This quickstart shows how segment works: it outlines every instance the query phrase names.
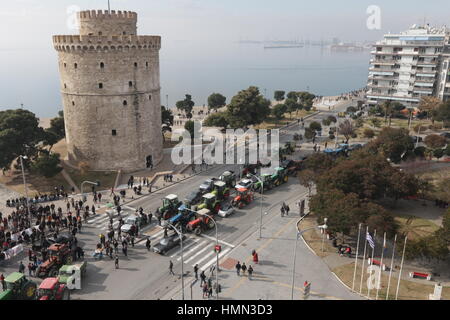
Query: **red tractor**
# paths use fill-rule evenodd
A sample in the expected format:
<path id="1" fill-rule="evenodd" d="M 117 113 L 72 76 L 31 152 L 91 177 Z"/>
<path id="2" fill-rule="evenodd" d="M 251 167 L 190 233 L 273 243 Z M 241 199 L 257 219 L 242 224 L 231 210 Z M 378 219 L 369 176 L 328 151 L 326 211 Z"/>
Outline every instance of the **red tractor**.
<path id="1" fill-rule="evenodd" d="M 233 208 L 234 207 L 242 208 L 250 203 L 254 200 L 254 193 L 248 189 L 246 188 L 240 188 L 238 189 L 237 190 L 237 196 L 233 199 L 232 204 Z"/>
<path id="2" fill-rule="evenodd" d="M 40 285 L 38 289 L 38 300 L 70 300 L 70 292 L 66 285 L 58 282 L 58 278 L 52 278 L 46 278 Z"/>
<path id="3" fill-rule="evenodd" d="M 58 275 L 59 268 L 64 265 L 69 265 L 73 263 L 72 251 L 68 244 L 53 244 L 48 248 L 48 252 L 49 256 L 47 260 L 42 263 L 38 268 L 36 272 L 36 276 L 41 278 L 50 277 L 57 277 Z"/>
<path id="4" fill-rule="evenodd" d="M 214 228 L 214 221 L 208 216 L 211 214 L 210 210 L 206 209 L 202 209 L 197 212 L 195 219 L 187 223 L 186 227 L 187 231 L 195 233 L 198 237 L 202 232 Z"/>

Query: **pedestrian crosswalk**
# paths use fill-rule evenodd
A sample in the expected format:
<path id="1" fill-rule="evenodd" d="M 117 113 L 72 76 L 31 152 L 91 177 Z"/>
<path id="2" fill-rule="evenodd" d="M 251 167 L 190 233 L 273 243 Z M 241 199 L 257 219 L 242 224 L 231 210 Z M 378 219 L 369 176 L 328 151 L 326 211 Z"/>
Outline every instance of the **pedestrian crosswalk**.
<path id="1" fill-rule="evenodd" d="M 165 254 L 167 256 L 181 263 L 181 254 L 183 253 L 183 260 L 184 264 L 191 265 L 193 268 L 197 263 L 200 271 L 207 271 L 211 266 L 215 266 L 217 258 L 214 250 L 215 244 L 215 239 L 203 236 L 196 236 L 188 233 L 186 238 L 183 242 L 183 252 L 182 251 L 180 245 L 172 249 Z M 162 228 L 158 231 L 149 235 L 152 245 L 157 244 L 164 236 L 164 229 Z M 219 261 L 230 252 L 232 248 L 232 245 L 221 242 L 222 250 L 219 254 Z M 140 245 L 145 247 L 145 241 L 141 241 Z"/>
<path id="2" fill-rule="evenodd" d="M 108 231 L 110 222 L 110 217 L 113 217 L 113 228 L 117 228 L 119 223 L 118 214 L 116 209 L 107 209 L 105 213 L 99 213 L 92 217 L 87 220 L 86 224 L 100 230 Z M 135 209 L 131 207 L 127 206 L 122 206 L 121 217 L 125 221 L 127 217 L 135 213 Z"/>

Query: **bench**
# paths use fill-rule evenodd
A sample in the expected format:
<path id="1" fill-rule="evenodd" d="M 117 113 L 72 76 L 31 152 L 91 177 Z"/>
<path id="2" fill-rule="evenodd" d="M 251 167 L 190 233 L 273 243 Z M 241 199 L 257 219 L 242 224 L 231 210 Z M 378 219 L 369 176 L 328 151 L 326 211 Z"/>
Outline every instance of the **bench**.
<path id="1" fill-rule="evenodd" d="M 368 258 L 368 264 L 371 265 L 373 264 L 374 265 L 380 266 L 382 270 L 382 271 L 386 271 L 386 266 L 384 263 L 381 267 L 381 263 L 379 260 L 373 259 L 372 261 L 372 258 Z"/>
<path id="2" fill-rule="evenodd" d="M 431 280 L 431 274 L 426 273 L 414 272 L 410 272 L 409 275 L 412 278 L 416 278 L 425 279 L 429 281 Z"/>

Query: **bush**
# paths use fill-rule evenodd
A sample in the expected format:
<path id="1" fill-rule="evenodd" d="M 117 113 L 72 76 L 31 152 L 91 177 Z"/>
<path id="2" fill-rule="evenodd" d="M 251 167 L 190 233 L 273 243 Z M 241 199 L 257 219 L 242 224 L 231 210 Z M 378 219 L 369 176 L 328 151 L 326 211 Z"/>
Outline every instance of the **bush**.
<path id="1" fill-rule="evenodd" d="M 376 135 L 375 134 L 374 130 L 373 130 L 369 128 L 365 128 L 363 134 L 365 135 L 363 136 L 370 139 L 372 138 Z"/>
<path id="2" fill-rule="evenodd" d="M 308 139 L 313 139 L 315 136 L 315 132 L 309 128 L 306 128 L 305 131 L 305 138 Z"/>
<path id="3" fill-rule="evenodd" d="M 444 150 L 442 149 L 437 149 L 433 150 L 433 156 L 439 159 L 440 158 L 444 155 Z"/>
<path id="4" fill-rule="evenodd" d="M 434 134 L 432 134 L 427 136 L 426 136 L 424 140 L 425 144 L 430 148 L 435 149 L 444 147 L 446 144 L 446 139 L 445 137 Z"/>
<path id="5" fill-rule="evenodd" d="M 319 123 L 315 121 L 311 123 L 310 124 L 309 129 L 313 130 L 314 131 L 321 131 L 322 127 L 321 127 L 320 123 Z"/>
<path id="6" fill-rule="evenodd" d="M 443 125 L 440 123 L 437 123 L 430 125 L 427 127 L 431 130 L 439 130 L 443 129 Z"/>
<path id="7" fill-rule="evenodd" d="M 323 119 L 322 122 L 323 125 L 326 126 L 330 126 L 331 122 L 329 119 Z"/>
<path id="8" fill-rule="evenodd" d="M 445 150 L 444 149 L 444 153 L 446 156 L 450 156 L 450 144 L 448 145 L 447 146 Z"/>
<path id="9" fill-rule="evenodd" d="M 419 128 L 421 133 L 422 131 L 422 133 L 427 130 L 428 130 L 428 127 L 423 125 L 417 124 L 419 125 L 414 126 L 413 130 L 415 131 L 413 132 L 419 133 Z"/>
<path id="10" fill-rule="evenodd" d="M 355 126 L 358 128 L 362 128 L 364 124 L 364 120 L 360 117 L 358 117 L 355 122 Z"/>
<path id="11" fill-rule="evenodd" d="M 422 158 L 425 156 L 426 148 L 422 146 L 420 146 L 414 149 L 414 154 L 419 157 L 423 157 Z"/>

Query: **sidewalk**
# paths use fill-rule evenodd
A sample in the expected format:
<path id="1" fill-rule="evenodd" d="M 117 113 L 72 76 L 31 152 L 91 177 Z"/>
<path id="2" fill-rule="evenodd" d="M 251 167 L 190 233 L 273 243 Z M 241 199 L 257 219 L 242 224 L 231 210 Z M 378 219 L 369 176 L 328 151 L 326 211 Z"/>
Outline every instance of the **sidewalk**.
<path id="1" fill-rule="evenodd" d="M 291 208 L 289 216 L 282 218 L 279 213 L 279 205 L 275 206 L 271 211 L 275 214 L 264 224 L 262 232 L 262 239 L 258 239 L 259 231 L 253 233 L 238 246 L 220 260 L 219 283 L 223 291 L 219 294 L 219 299 L 230 300 L 236 299 L 243 300 L 269 299 L 282 300 L 291 300 L 293 257 L 296 235 L 296 223 L 300 219 L 295 202 L 299 199 L 293 199 L 287 202 Z M 294 300 L 303 300 L 303 284 L 306 280 L 312 283 L 310 300 L 323 300 L 358 299 L 359 297 L 352 294 L 334 278 L 320 258 L 313 256 L 299 238 L 298 242 L 294 290 Z M 191 283 L 192 285 L 192 300 L 202 300 L 202 290 L 200 286 L 200 279 L 195 282 L 193 270 L 187 269 L 185 273 L 185 299 L 191 299 Z M 238 261 L 254 268 L 252 280 L 246 275 L 237 276 L 235 266 Z M 177 286 L 162 299 L 181 299 L 181 281 L 178 269 L 177 277 Z M 251 253 L 254 248 L 259 256 L 259 263 L 255 264 L 252 259 Z M 211 279 L 214 286 L 215 280 L 215 273 Z M 205 272 L 208 280 L 210 272 Z M 216 299 L 214 294 L 211 299 Z"/>

